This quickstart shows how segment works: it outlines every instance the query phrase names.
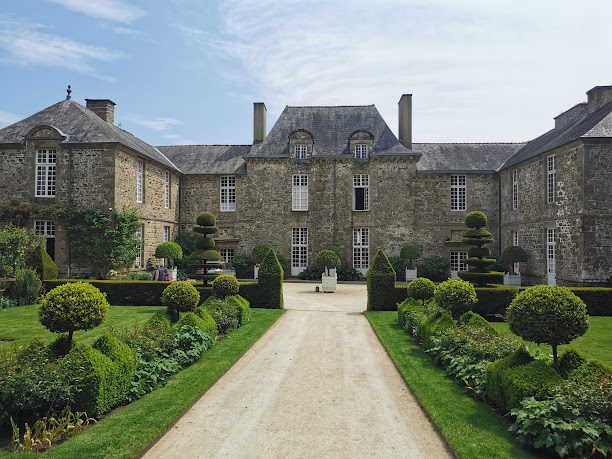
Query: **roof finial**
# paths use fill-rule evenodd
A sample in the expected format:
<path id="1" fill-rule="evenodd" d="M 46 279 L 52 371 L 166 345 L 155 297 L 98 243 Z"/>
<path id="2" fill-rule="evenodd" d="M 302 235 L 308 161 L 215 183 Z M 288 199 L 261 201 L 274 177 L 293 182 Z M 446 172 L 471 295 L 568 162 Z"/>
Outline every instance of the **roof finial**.
<path id="1" fill-rule="evenodd" d="M 71 94 L 72 90 L 71 89 L 71 85 L 68 85 L 67 88 L 66 92 L 67 92 L 66 100 L 70 100 L 71 98 Z"/>

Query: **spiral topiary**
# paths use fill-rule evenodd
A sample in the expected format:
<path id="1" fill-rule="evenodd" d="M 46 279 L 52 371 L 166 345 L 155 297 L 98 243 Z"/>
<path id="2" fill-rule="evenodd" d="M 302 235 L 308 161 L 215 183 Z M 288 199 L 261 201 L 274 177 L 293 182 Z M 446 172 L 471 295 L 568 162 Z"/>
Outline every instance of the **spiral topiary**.
<path id="1" fill-rule="evenodd" d="M 408 296 L 416 300 L 421 300 L 423 305 L 425 304 L 425 300 L 429 300 L 434 296 L 435 288 L 435 284 L 430 279 L 420 277 L 413 280 L 408 284 L 407 291 Z"/>
<path id="2" fill-rule="evenodd" d="M 178 318 L 180 312 L 187 312 L 195 310 L 200 300 L 200 295 L 196 288 L 189 282 L 185 281 L 180 281 L 172 283 L 165 288 L 161 296 L 162 304 L 172 311 L 176 311 L 176 317 Z"/>
<path id="3" fill-rule="evenodd" d="M 227 296 L 237 295 L 239 292 L 239 283 L 235 277 L 231 275 L 223 274 L 215 278 L 211 285 L 212 285 L 213 293 L 216 297 L 220 298 L 224 298 Z"/>
<path id="4" fill-rule="evenodd" d="M 489 267 L 496 261 L 490 257 L 490 250 L 484 246 L 493 242 L 493 238 L 491 233 L 485 229 L 488 220 L 485 214 L 479 211 L 471 211 L 464 217 L 465 225 L 469 228 L 464 232 L 462 242 L 465 244 L 473 245 L 469 252 L 469 257 L 464 261 L 472 268 L 468 271 L 459 271 L 458 276 L 462 279 L 472 282 L 477 285 L 485 285 L 500 278 L 498 273 L 490 273 Z"/>
<path id="5" fill-rule="evenodd" d="M 438 305 L 450 312 L 454 319 L 459 319 L 460 316 L 471 309 L 477 303 L 478 299 L 473 285 L 467 281 L 451 279 L 444 282 L 437 286 L 434 293 L 434 298 Z"/>

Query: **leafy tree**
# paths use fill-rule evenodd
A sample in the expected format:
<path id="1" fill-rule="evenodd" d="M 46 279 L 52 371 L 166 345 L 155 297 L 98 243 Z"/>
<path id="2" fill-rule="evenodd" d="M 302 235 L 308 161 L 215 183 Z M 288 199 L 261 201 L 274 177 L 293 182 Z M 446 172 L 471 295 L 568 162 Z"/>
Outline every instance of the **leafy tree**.
<path id="1" fill-rule="evenodd" d="M 434 295 L 435 290 L 435 286 L 434 282 L 426 278 L 419 277 L 415 279 L 408 284 L 407 293 L 410 298 L 417 300 L 421 300 L 423 305 L 425 304 L 425 301 L 431 299 Z"/>
<path id="2" fill-rule="evenodd" d="M 459 319 L 460 316 L 471 309 L 477 303 L 478 299 L 474 287 L 471 283 L 461 280 L 451 279 L 439 284 L 435 290 L 434 294 L 434 298 L 437 304 L 450 312 L 454 319 Z"/>
<path id="3" fill-rule="evenodd" d="M 420 250 L 415 246 L 411 244 L 407 244 L 402 247 L 400 251 L 400 257 L 404 262 L 409 269 L 413 269 L 413 265 L 416 260 L 420 258 L 421 254 Z"/>
<path id="4" fill-rule="evenodd" d="M 35 234 L 34 230 L 12 226 L 8 226 L 0 231 L 0 276 L 13 276 L 18 268 L 25 268 L 28 256 L 41 246 L 41 239 Z"/>
<path id="5" fill-rule="evenodd" d="M 458 276 L 464 280 L 472 282 L 477 285 L 485 285 L 492 280 L 495 275 L 490 275 L 490 267 L 496 260 L 490 257 L 491 253 L 489 248 L 484 247 L 493 242 L 492 234 L 486 228 L 488 221 L 487 217 L 483 212 L 477 211 L 472 211 L 465 215 L 465 224 L 468 229 L 464 232 L 462 242 L 465 244 L 474 246 L 469 250 L 466 262 L 471 268 L 469 271 L 459 271 Z"/>
<path id="6" fill-rule="evenodd" d="M 498 262 L 504 266 L 505 271 L 512 274 L 516 274 L 514 271 L 514 263 L 526 262 L 528 258 L 527 252 L 522 248 L 518 246 L 508 246 L 502 253 Z"/>
<path id="7" fill-rule="evenodd" d="M 326 268 L 336 268 L 340 266 L 341 262 L 340 258 L 334 250 L 325 249 L 318 253 L 315 259 L 314 264 L 318 270 L 322 272 Z"/>
<path id="8" fill-rule="evenodd" d="M 158 245 L 155 252 L 155 257 L 160 258 L 169 259 L 171 265 L 173 264 L 173 260 L 178 260 L 182 258 L 183 253 L 181 247 L 176 242 L 172 242 L 164 242 Z"/>

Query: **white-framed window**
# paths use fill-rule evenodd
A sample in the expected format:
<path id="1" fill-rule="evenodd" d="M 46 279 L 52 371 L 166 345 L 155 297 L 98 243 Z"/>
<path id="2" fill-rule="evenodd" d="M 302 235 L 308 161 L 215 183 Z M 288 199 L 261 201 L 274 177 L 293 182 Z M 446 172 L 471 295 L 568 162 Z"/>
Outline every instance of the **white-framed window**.
<path id="1" fill-rule="evenodd" d="M 359 174 L 353 176 L 353 211 L 369 211 L 369 175 L 365 174 Z"/>
<path id="2" fill-rule="evenodd" d="M 168 242 L 170 241 L 171 233 L 171 227 L 169 226 L 164 226 L 163 229 L 163 242 Z"/>
<path id="3" fill-rule="evenodd" d="M 519 246 L 519 232 L 515 230 L 512 230 L 511 233 L 512 241 L 512 245 L 515 246 Z M 518 274 L 519 272 L 520 263 L 513 263 L 513 272 Z"/>
<path id="4" fill-rule="evenodd" d="M 547 157 L 547 203 L 554 203 L 556 200 L 556 196 L 555 192 L 556 186 L 556 159 L 555 155 L 551 155 Z"/>
<path id="5" fill-rule="evenodd" d="M 466 198 L 466 175 L 451 175 L 451 211 L 464 211 L 467 209 Z"/>
<path id="6" fill-rule="evenodd" d="M 355 269 L 366 270 L 369 268 L 369 228 L 355 228 L 353 231 L 353 266 Z"/>
<path id="7" fill-rule="evenodd" d="M 468 257 L 468 251 L 450 251 L 450 270 L 455 272 L 458 271 L 464 271 L 468 269 L 468 265 L 464 262 Z"/>
<path id="8" fill-rule="evenodd" d="M 164 171 L 164 208 L 168 209 L 170 208 L 171 194 L 170 196 L 171 190 L 171 176 L 169 171 Z"/>
<path id="9" fill-rule="evenodd" d="M 354 155 L 355 159 L 367 159 L 368 157 L 368 145 L 366 144 L 359 143 L 354 145 Z"/>
<path id="10" fill-rule="evenodd" d="M 35 232 L 37 236 L 41 236 L 45 238 L 55 238 L 55 223 L 51 220 L 34 220 L 34 226 Z"/>
<path id="11" fill-rule="evenodd" d="M 38 149 L 36 155 L 36 171 L 35 196 L 40 197 L 54 197 L 56 194 L 56 169 L 57 155 L 55 149 Z"/>
<path id="12" fill-rule="evenodd" d="M 297 175 L 292 175 L 292 211 L 307 211 L 309 206 L 308 197 L 308 175 L 301 174 Z"/>
<path id="13" fill-rule="evenodd" d="M 143 257 L 144 235 L 144 224 L 141 224 L 137 230 L 135 236 L 138 241 L 137 246 L 137 251 L 135 261 L 135 267 L 139 268 L 143 267 Z"/>
<path id="14" fill-rule="evenodd" d="M 224 212 L 235 211 L 236 209 L 236 185 L 235 176 L 220 176 L 220 210 Z"/>
<path id="15" fill-rule="evenodd" d="M 296 159 L 307 159 L 307 145 L 305 144 L 295 144 L 294 149 L 294 154 Z"/>
<path id="16" fill-rule="evenodd" d="M 518 169 L 514 169 L 512 172 L 512 207 L 514 210 L 518 209 Z"/>
<path id="17" fill-rule="evenodd" d="M 136 203 L 143 203 L 144 193 L 144 161 L 139 159 L 137 160 L 136 175 Z"/>
<path id="18" fill-rule="evenodd" d="M 556 272 L 556 228 L 547 228 L 547 273 L 550 275 L 554 275 Z"/>
<path id="19" fill-rule="evenodd" d="M 291 261 L 292 275 L 296 275 L 308 266 L 308 229 L 303 227 L 301 228 L 292 228 L 292 252 Z"/>
<path id="20" fill-rule="evenodd" d="M 234 257 L 235 255 L 235 249 L 233 248 L 221 248 L 220 247 L 219 252 L 221 254 L 222 260 L 225 263 L 230 263 Z"/>

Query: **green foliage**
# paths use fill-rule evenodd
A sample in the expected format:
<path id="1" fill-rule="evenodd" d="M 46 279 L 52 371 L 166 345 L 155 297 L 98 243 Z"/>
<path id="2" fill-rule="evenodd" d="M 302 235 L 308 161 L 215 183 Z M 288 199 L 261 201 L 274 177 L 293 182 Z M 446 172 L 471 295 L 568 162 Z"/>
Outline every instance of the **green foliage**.
<path id="1" fill-rule="evenodd" d="M 240 326 L 241 322 L 242 309 L 235 301 L 231 301 L 227 298 L 223 299 L 212 296 L 207 299 L 203 304 L 203 306 L 214 320 L 217 326 L 218 334 L 223 335 L 231 331 L 236 329 Z"/>
<path id="2" fill-rule="evenodd" d="M 378 250 L 371 266 L 367 274 L 367 293 L 368 297 L 367 306 L 367 310 L 392 310 L 396 309 L 397 305 L 395 294 L 395 283 L 396 277 L 395 272 L 388 259 L 382 250 Z"/>
<path id="3" fill-rule="evenodd" d="M 339 281 L 357 281 L 363 279 L 363 275 L 357 270 L 351 267 L 343 266 L 337 267 L 337 276 Z M 301 272 L 298 276 L 299 279 L 308 280 L 321 280 L 323 271 L 313 264 L 310 265 L 310 266 Z"/>
<path id="4" fill-rule="evenodd" d="M 39 320 L 50 332 L 68 332 L 70 340 L 74 331 L 79 330 L 89 330 L 101 324 L 107 317 L 109 305 L 104 294 L 90 284 L 77 282 L 65 284 L 55 288 L 42 297 L 39 312 Z"/>
<path id="5" fill-rule="evenodd" d="M 206 262 L 207 260 L 216 261 L 220 260 L 222 258 L 219 252 L 215 250 L 197 250 L 190 255 L 190 260 L 200 262 Z"/>
<path id="6" fill-rule="evenodd" d="M 332 250 L 323 250 L 318 253 L 315 259 L 314 264 L 316 268 L 323 272 L 325 268 L 336 268 L 340 266 L 341 262 L 340 257 Z"/>
<path id="7" fill-rule="evenodd" d="M 479 286 L 485 286 L 489 284 L 503 284 L 503 272 L 486 272 L 486 273 L 474 271 L 459 271 L 458 276 L 463 280 L 470 282 Z M 488 266 L 490 266 L 490 260 L 479 260 L 475 263 L 483 262 Z"/>
<path id="8" fill-rule="evenodd" d="M 487 251 L 484 246 L 493 242 L 492 234 L 485 229 L 487 222 L 487 218 L 484 213 L 477 211 L 469 212 L 465 217 L 465 223 L 468 229 L 464 232 L 462 242 L 474 246 L 471 250 L 470 257 L 466 259 L 466 263 L 472 268 L 468 271 L 459 271 L 458 276 L 462 279 L 481 286 L 499 279 L 498 276 L 493 276 L 489 273 L 491 264 L 495 263 L 495 259 L 487 258 Z"/>
<path id="9" fill-rule="evenodd" d="M 608 367 L 597 361 L 588 361 L 569 373 L 565 382 L 557 388 L 556 394 L 564 398 L 573 408 L 578 410 L 585 415 L 595 417 L 612 422 L 612 370 Z"/>
<path id="10" fill-rule="evenodd" d="M 290 264 L 288 259 L 282 255 L 281 254 L 277 254 L 277 258 L 283 270 L 283 273 L 290 273 Z"/>
<path id="11" fill-rule="evenodd" d="M 396 274 L 396 281 L 405 281 L 405 271 L 406 265 L 405 261 L 398 256 L 389 256 L 388 259 Z"/>
<path id="12" fill-rule="evenodd" d="M 213 290 L 214 295 L 220 298 L 225 298 L 226 296 L 237 295 L 239 292 L 239 283 L 235 277 L 231 275 L 222 274 L 215 278 L 215 280 L 211 283 Z"/>
<path id="13" fill-rule="evenodd" d="M 235 270 L 237 278 L 253 278 L 253 267 L 254 263 L 249 255 L 238 254 L 231 260 L 231 264 Z"/>
<path id="14" fill-rule="evenodd" d="M 455 321 L 452 318 L 448 311 L 434 304 L 429 312 L 416 324 L 415 333 L 422 341 L 423 349 L 428 350 L 434 346 L 433 338 L 448 329 L 456 327 Z"/>
<path id="15" fill-rule="evenodd" d="M 259 244 L 261 245 L 256 245 L 252 250 L 251 257 L 254 263 L 257 264 L 261 264 L 267 255 L 270 250 L 272 250 L 273 249 L 269 246 L 265 244 Z"/>
<path id="16" fill-rule="evenodd" d="M 227 296 L 226 300 L 233 303 L 238 307 L 240 311 L 239 320 L 239 327 L 245 324 L 252 319 L 252 314 L 248 300 L 247 300 L 239 295 Z"/>
<path id="17" fill-rule="evenodd" d="M 208 212 L 203 212 L 196 219 L 197 226 L 193 227 L 193 232 L 202 236 L 198 239 L 196 244 L 197 250 L 192 251 L 187 262 L 186 266 L 192 275 L 199 274 L 203 270 L 205 275 L 211 263 L 222 259 L 219 252 L 215 250 L 215 243 L 212 237 L 207 236 L 217 233 L 218 229 L 215 225 L 216 219 L 214 215 Z"/>
<path id="18" fill-rule="evenodd" d="M 528 259 L 528 255 L 526 251 L 522 248 L 518 246 L 509 246 L 504 249 L 498 261 L 505 267 L 506 272 L 514 273 L 514 263 L 526 262 Z"/>
<path id="19" fill-rule="evenodd" d="M 45 249 L 43 243 L 32 251 L 27 258 L 26 263 L 27 266 L 35 270 L 41 279 L 45 280 L 56 279 L 59 277 L 57 265 L 51 258 Z"/>
<path id="20" fill-rule="evenodd" d="M 202 330 L 210 336 L 214 340 L 218 332 L 216 323 L 207 310 L 203 307 L 198 307 L 195 312 L 200 318 L 204 324 L 204 328 Z"/>
<path id="21" fill-rule="evenodd" d="M 186 326 L 197 328 L 208 335 L 208 337 L 212 343 L 217 335 L 217 330 L 215 322 L 206 311 L 199 308 L 192 312 L 188 312 L 180 316 L 180 320 L 176 324 L 176 328 L 179 329 Z M 212 321 L 213 328 L 210 326 Z M 206 319 L 202 318 L 206 316 Z"/>
<path id="22" fill-rule="evenodd" d="M 466 227 L 478 229 L 486 227 L 488 223 L 488 219 L 486 215 L 482 212 L 478 211 L 472 211 L 465 215 L 464 220 Z"/>
<path id="23" fill-rule="evenodd" d="M 183 254 L 183 258 L 187 258 L 192 253 L 198 249 L 203 237 L 201 234 L 194 232 L 180 232 L 176 239 L 176 243 L 181 247 Z"/>
<path id="24" fill-rule="evenodd" d="M 19 304 L 23 305 L 36 303 L 43 287 L 42 282 L 34 270 L 26 268 L 18 268 L 15 272 L 15 280 L 12 284 L 9 291 L 12 299 Z"/>
<path id="25" fill-rule="evenodd" d="M 267 308 L 283 308 L 283 295 L 282 290 L 284 275 L 283 270 L 273 250 L 269 250 L 267 254 L 260 265 L 258 276 L 259 293 L 263 298 L 266 303 Z"/>
<path id="26" fill-rule="evenodd" d="M 427 278 L 435 282 L 443 281 L 448 279 L 450 266 L 448 260 L 443 257 L 435 255 L 422 259 L 418 267 L 418 272 L 420 277 Z"/>
<path id="27" fill-rule="evenodd" d="M 110 270 L 128 267 L 133 264 L 140 243 L 142 242 L 135 236 L 140 227 L 140 213 L 136 210 L 109 211 L 84 208 L 68 207 L 63 214 L 63 217 L 72 253 L 78 258 L 93 267 L 100 278 Z"/>
<path id="28" fill-rule="evenodd" d="M 567 379 L 572 372 L 576 370 L 583 365 L 587 361 L 579 353 L 573 350 L 568 350 L 563 354 L 559 360 L 558 372 L 563 378 Z"/>
<path id="29" fill-rule="evenodd" d="M 421 300 L 424 305 L 426 300 L 433 298 L 435 289 L 435 285 L 430 279 L 420 277 L 415 279 L 409 283 L 407 289 L 407 293 L 409 297 L 417 300 Z"/>
<path id="30" fill-rule="evenodd" d="M 557 286 L 547 286 L 541 285 L 528 288 L 516 296 L 508 309 L 507 319 L 511 331 L 524 339 L 538 343 L 546 343 L 552 345 L 554 364 L 558 364 L 557 348 L 559 344 L 566 344 L 585 333 L 588 328 L 588 316 L 586 306 L 583 301 L 566 288 Z"/>
<path id="31" fill-rule="evenodd" d="M 208 226 L 215 226 L 216 224 L 216 218 L 212 213 L 208 212 L 201 212 L 196 219 L 196 224 L 199 226 L 207 227 Z"/>
<path id="32" fill-rule="evenodd" d="M 328 245 L 323 249 L 326 250 L 330 250 L 334 252 L 340 259 L 342 258 L 342 254 L 340 249 L 338 246 L 332 245 Z"/>
<path id="33" fill-rule="evenodd" d="M 176 281 L 178 282 L 173 282 L 164 289 L 161 299 L 163 305 L 167 307 L 170 310 L 175 310 L 178 312 L 187 312 L 195 310 L 199 303 L 200 295 L 196 288 L 189 282 L 184 281 Z"/>
<path id="34" fill-rule="evenodd" d="M 13 276 L 16 270 L 21 268 L 25 268 L 28 256 L 39 247 L 41 246 L 41 239 L 35 234 L 34 230 L 12 226 L 9 226 L 0 230 L 0 277 L 9 277 Z"/>
<path id="35" fill-rule="evenodd" d="M 420 250 L 415 246 L 411 244 L 407 244 L 402 247 L 400 251 L 400 257 L 409 268 L 409 269 L 413 269 L 412 268 L 414 261 L 420 258 L 421 254 Z"/>
<path id="36" fill-rule="evenodd" d="M 434 297 L 438 305 L 450 312 L 453 318 L 457 319 L 464 313 L 470 310 L 477 303 L 478 299 L 473 285 L 466 281 L 450 279 L 437 286 L 435 290 Z"/>
<path id="37" fill-rule="evenodd" d="M 177 260 L 182 258 L 183 254 L 182 249 L 178 243 L 168 241 L 170 242 L 164 242 L 160 244 L 156 247 L 155 254 L 156 258 L 164 258 L 170 260 Z"/>

